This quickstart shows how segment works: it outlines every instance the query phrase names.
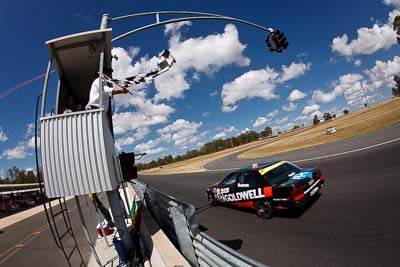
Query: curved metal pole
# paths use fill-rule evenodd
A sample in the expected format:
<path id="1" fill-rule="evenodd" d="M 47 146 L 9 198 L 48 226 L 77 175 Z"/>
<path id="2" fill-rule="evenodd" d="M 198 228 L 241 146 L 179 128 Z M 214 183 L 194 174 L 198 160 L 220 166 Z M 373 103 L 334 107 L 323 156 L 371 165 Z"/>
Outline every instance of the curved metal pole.
<path id="1" fill-rule="evenodd" d="M 224 17 L 226 16 L 216 14 L 208 13 L 197 12 L 187 11 L 160 11 L 156 12 L 150 12 L 140 13 L 122 16 L 114 18 L 109 18 L 107 19 L 111 22 L 132 18 L 144 16 L 163 15 L 190 15 L 205 16 L 220 17 Z"/>
<path id="2" fill-rule="evenodd" d="M 255 27 L 262 30 L 266 31 L 270 33 L 273 32 L 273 28 L 268 28 L 246 21 L 234 18 L 221 16 L 200 16 L 196 17 L 189 17 L 174 19 L 169 20 L 161 22 L 158 22 L 144 26 L 128 32 L 116 37 L 110 41 L 114 42 L 129 36 L 130 35 L 152 28 L 163 25 L 185 21 L 200 20 L 222 20 L 238 22 L 244 24 Z"/>

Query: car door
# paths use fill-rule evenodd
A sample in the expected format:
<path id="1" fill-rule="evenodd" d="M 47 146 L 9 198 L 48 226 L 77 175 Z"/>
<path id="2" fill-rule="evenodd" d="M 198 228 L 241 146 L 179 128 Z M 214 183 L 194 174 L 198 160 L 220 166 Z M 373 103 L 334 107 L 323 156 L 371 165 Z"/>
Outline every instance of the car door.
<path id="1" fill-rule="evenodd" d="M 230 202 L 235 201 L 235 194 L 237 187 L 237 179 L 238 173 L 231 173 L 221 182 L 219 188 L 219 192 L 217 192 L 217 198 L 221 201 L 226 202 Z"/>

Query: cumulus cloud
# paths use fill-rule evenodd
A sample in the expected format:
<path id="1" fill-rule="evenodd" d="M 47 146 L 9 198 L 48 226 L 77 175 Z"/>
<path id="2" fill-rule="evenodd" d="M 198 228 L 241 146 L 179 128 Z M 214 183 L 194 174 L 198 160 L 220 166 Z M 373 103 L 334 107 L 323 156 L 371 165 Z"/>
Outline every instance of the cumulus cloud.
<path id="1" fill-rule="evenodd" d="M 139 127 L 141 128 L 137 128 L 135 132 L 130 132 L 123 136 L 124 137 L 118 138 L 115 140 L 115 144 L 116 148 L 118 151 L 124 150 L 121 147 L 130 145 L 142 139 L 147 136 L 150 132 L 150 131 L 149 127 Z"/>
<path id="2" fill-rule="evenodd" d="M 202 115 L 202 117 L 206 118 L 210 116 L 210 112 L 204 112 L 200 115 Z"/>
<path id="3" fill-rule="evenodd" d="M 28 153 L 26 144 L 22 143 L 20 143 L 14 148 L 5 150 L 0 156 L 0 160 L 1 159 L 5 158 L 9 160 L 14 159 L 23 159 L 29 156 L 32 156 L 32 153 L 29 152 Z"/>
<path id="4" fill-rule="evenodd" d="M 273 118 L 279 114 L 279 110 L 277 109 L 275 110 L 270 112 L 265 116 L 268 118 Z"/>
<path id="5" fill-rule="evenodd" d="M 320 89 L 316 89 L 313 93 L 312 98 L 314 102 L 325 103 L 330 102 L 334 100 L 339 96 L 344 95 L 348 102 L 357 96 L 355 95 L 360 93 L 358 92 L 363 89 L 361 87 L 361 82 L 363 75 L 350 73 L 351 74 L 346 74 L 339 77 L 339 81 L 336 84 L 331 92 L 325 92 Z"/>
<path id="6" fill-rule="evenodd" d="M 276 123 L 274 124 L 281 125 L 287 122 L 288 121 L 288 117 L 283 117 L 285 118 L 277 119 L 274 121 Z"/>
<path id="7" fill-rule="evenodd" d="M 265 117 L 258 117 L 254 123 L 253 122 L 253 127 L 257 128 L 261 126 L 266 125 L 268 123 L 268 119 Z"/>
<path id="8" fill-rule="evenodd" d="M 2 128 L 0 126 L 0 142 L 4 142 L 8 140 L 8 138 L 6 134 L 4 133 Z"/>
<path id="9" fill-rule="evenodd" d="M 389 17 L 387 23 L 383 25 L 376 23 L 370 28 L 364 27 L 357 29 L 357 38 L 350 41 L 347 34 L 343 34 L 342 36 L 335 37 L 332 42 L 331 47 L 332 51 L 338 53 L 343 56 L 351 57 L 355 55 L 364 54 L 372 54 L 376 52 L 381 49 L 389 49 L 392 45 L 397 44 L 396 35 L 393 29 L 392 23 L 395 16 L 400 14 L 400 10 L 395 10 L 389 13 Z M 389 3 L 397 5 L 397 1 L 385 1 L 388 5 Z"/>
<path id="10" fill-rule="evenodd" d="M 0 154 L 0 159 L 23 159 L 27 157 L 32 156 L 31 150 L 35 147 L 34 136 L 34 125 L 35 124 L 31 123 L 26 126 L 25 135 L 22 141 L 19 141 L 17 145 L 13 148 L 7 149 L 3 151 L 4 152 Z M 40 146 L 40 138 L 38 138 L 38 146 Z M 0 139 L 2 131 L 0 127 L 0 129 Z M 5 138 L 7 138 L 6 140 L 8 139 L 7 135 Z"/>
<path id="11" fill-rule="evenodd" d="M 279 82 L 283 82 L 282 83 L 300 76 L 305 74 L 305 72 L 309 70 L 311 67 L 311 63 L 303 64 L 305 63 L 293 63 L 295 62 L 291 63 L 288 67 L 286 66 L 282 66 L 283 73 L 282 74 L 279 80 Z"/>
<path id="12" fill-rule="evenodd" d="M 241 131 L 241 134 L 251 131 L 249 128 L 245 128 L 245 129 Z"/>
<path id="13" fill-rule="evenodd" d="M 371 82 L 372 83 L 365 88 L 371 91 L 375 91 L 382 87 L 391 85 L 393 82 L 393 76 L 400 73 L 400 56 L 395 56 L 392 60 L 384 61 L 377 60 L 372 68 L 365 71 Z"/>
<path id="14" fill-rule="evenodd" d="M 269 67 L 257 70 L 252 70 L 243 74 L 232 81 L 223 85 L 221 94 L 223 102 L 222 111 L 225 112 L 232 112 L 238 108 L 237 102 L 243 99 L 251 99 L 257 97 L 262 98 L 266 100 L 277 99 L 280 97 L 274 93 L 277 84 L 282 83 L 302 75 L 310 68 L 311 64 L 297 63 L 292 63 L 289 67 L 283 66 L 280 73 Z"/>
<path id="15" fill-rule="evenodd" d="M 184 98 L 184 92 L 190 88 L 190 81 L 188 81 L 188 71 L 193 71 L 197 73 L 196 76 L 199 78 L 200 73 L 205 73 L 209 75 L 217 71 L 221 68 L 227 65 L 234 64 L 238 66 L 248 66 L 250 63 L 250 59 L 242 55 L 247 45 L 242 44 L 239 39 L 239 35 L 236 27 L 232 24 L 227 24 L 224 29 L 223 33 L 212 34 L 204 37 L 190 38 L 182 41 L 179 24 L 179 29 L 168 30 L 166 33 L 170 33 L 171 37 L 169 42 L 170 46 L 170 50 L 177 62 L 171 70 L 158 78 L 154 81 L 157 92 L 155 96 L 156 101 L 164 100 L 169 100 L 173 98 Z"/>
<path id="16" fill-rule="evenodd" d="M 287 98 L 287 100 L 291 102 L 301 99 L 305 98 L 308 95 L 304 93 L 297 89 L 294 89 Z"/>
<path id="17" fill-rule="evenodd" d="M 297 105 L 292 102 L 291 102 L 287 105 L 283 105 L 282 108 L 283 110 L 289 112 L 289 111 L 293 111 L 297 109 Z"/>
<path id="18" fill-rule="evenodd" d="M 400 0 L 384 0 L 384 2 L 383 0 L 384 4 L 389 5 L 393 5 L 398 8 L 400 8 Z"/>
<path id="19" fill-rule="evenodd" d="M 173 141 L 176 146 L 181 148 L 186 146 L 188 143 L 192 143 L 194 139 L 192 139 L 195 135 L 197 133 L 197 129 L 202 126 L 202 122 L 197 123 L 195 122 L 190 122 L 183 119 L 177 119 L 174 123 L 156 131 L 160 134 L 162 141 L 169 142 Z"/>
<path id="20" fill-rule="evenodd" d="M 359 66 L 362 64 L 362 61 L 358 59 L 354 61 L 354 65 L 358 67 Z"/>
<path id="21" fill-rule="evenodd" d="M 312 105 L 305 106 L 302 112 L 303 115 L 307 115 L 314 112 L 319 110 L 320 108 L 320 106 L 316 104 L 310 104 Z"/>
<path id="22" fill-rule="evenodd" d="M 139 144 L 135 146 L 135 150 L 140 152 L 141 153 L 145 153 L 149 154 L 149 152 L 153 150 L 153 153 L 155 150 L 153 149 L 163 141 L 159 138 L 157 139 L 147 141 L 149 142 Z"/>
<path id="23" fill-rule="evenodd" d="M 213 140 L 225 138 L 223 137 L 226 137 L 226 133 L 224 132 L 219 132 L 221 133 L 216 133 L 218 134 L 214 135 Z"/>
<path id="24" fill-rule="evenodd" d="M 159 124 L 168 122 L 168 116 L 164 114 L 159 114 L 151 116 L 141 112 L 122 112 L 113 115 L 114 133 L 117 134 L 124 134 L 130 131 L 135 131 L 139 129 L 139 128 L 148 127 Z"/>
<path id="25" fill-rule="evenodd" d="M 217 130 L 221 130 L 223 131 L 218 133 L 213 137 L 214 141 L 215 139 L 219 139 L 223 138 L 227 136 L 227 134 L 238 132 L 238 128 L 237 130 L 234 126 L 231 126 L 227 128 L 217 128 Z"/>

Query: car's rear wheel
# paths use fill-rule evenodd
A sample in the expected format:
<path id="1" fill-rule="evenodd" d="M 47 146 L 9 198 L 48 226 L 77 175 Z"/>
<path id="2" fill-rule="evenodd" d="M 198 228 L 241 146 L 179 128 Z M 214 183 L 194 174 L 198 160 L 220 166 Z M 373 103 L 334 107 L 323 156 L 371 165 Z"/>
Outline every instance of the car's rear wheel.
<path id="1" fill-rule="evenodd" d="M 256 212 L 257 216 L 264 219 L 268 219 L 272 218 L 273 214 L 273 207 L 270 201 L 266 200 L 261 200 L 263 201 L 257 201 L 255 204 Z"/>

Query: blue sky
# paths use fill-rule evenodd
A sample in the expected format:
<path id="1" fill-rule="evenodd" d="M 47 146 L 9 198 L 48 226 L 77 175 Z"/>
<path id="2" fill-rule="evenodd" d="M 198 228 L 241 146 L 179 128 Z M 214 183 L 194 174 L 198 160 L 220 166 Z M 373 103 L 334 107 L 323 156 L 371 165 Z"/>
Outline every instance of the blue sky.
<path id="1" fill-rule="evenodd" d="M 265 44 L 266 32 L 245 25 L 223 21 L 197 21 L 155 28 L 114 43 L 112 53 L 120 58 L 113 63 L 115 76 L 120 78 L 148 71 L 155 66 L 157 53 L 169 48 L 178 62 L 171 70 L 151 82 L 131 89 L 133 95 L 116 96 L 115 101 L 114 123 L 117 148 L 124 151 L 147 152 L 146 161 L 169 154 L 182 154 L 213 139 L 233 136 L 249 129 L 259 131 L 268 125 L 276 131 L 290 129 L 295 125 L 308 124 L 315 113 L 320 117 L 325 112 L 341 114 L 344 108 L 354 111 L 364 107 L 363 86 L 371 103 L 375 104 L 391 98 L 392 76 L 400 72 L 399 48 L 391 23 L 395 15 L 400 14 L 400 0 L 354 1 L 192 1 L 39 1 L 0 0 L 0 16 L 2 63 L 0 98 L 0 177 L 9 167 L 34 168 L 33 129 L 36 97 L 42 90 L 43 78 L 20 88 L 21 83 L 37 77 L 45 71 L 49 57 L 44 44 L 46 40 L 78 32 L 98 29 L 103 12 L 115 17 L 135 13 L 166 10 L 178 10 L 214 13 L 237 18 L 284 31 L 290 43 L 289 48 L 281 54 L 269 53 Z M 127 31 L 154 22 L 154 18 L 148 18 L 112 23 L 114 37 Z M 54 74 L 51 83 L 56 82 Z"/>

